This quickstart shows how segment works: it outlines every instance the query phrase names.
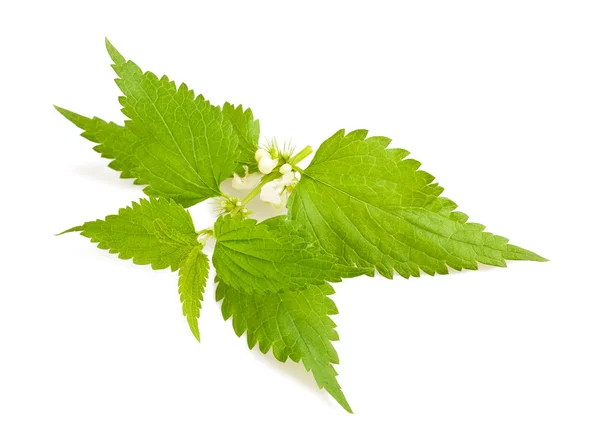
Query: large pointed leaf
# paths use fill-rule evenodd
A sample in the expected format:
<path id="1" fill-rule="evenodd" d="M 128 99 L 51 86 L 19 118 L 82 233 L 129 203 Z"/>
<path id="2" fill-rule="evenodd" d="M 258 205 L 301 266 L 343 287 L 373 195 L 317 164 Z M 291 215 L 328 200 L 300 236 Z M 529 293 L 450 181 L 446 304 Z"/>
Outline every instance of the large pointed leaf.
<path id="1" fill-rule="evenodd" d="M 124 124 L 140 141 L 135 151 L 137 163 L 136 175 L 149 185 L 144 191 L 150 195 L 174 199 L 185 207 L 190 206 L 208 198 L 220 195 L 219 183 L 231 176 L 236 168 L 239 154 L 237 137 L 229 120 L 225 118 L 219 108 L 213 106 L 201 96 L 197 96 L 183 83 L 179 88 L 165 76 L 160 79 L 151 72 L 144 73 L 134 62 L 128 61 L 107 41 L 107 48 L 114 62 L 113 67 L 119 77 L 116 81 L 124 95 L 120 100 L 124 114 L 130 118 Z"/>
<path id="2" fill-rule="evenodd" d="M 421 270 L 429 274 L 448 272 L 448 266 L 458 270 L 463 268 L 477 269 L 477 263 L 504 266 L 506 259 L 543 261 L 542 257 L 508 243 L 508 239 L 484 231 L 484 226 L 467 222 L 468 216 L 455 210 L 456 204 L 450 200 L 440 196 L 443 190 L 430 174 L 419 170 L 420 162 L 406 158 L 408 152 L 401 149 L 388 149 L 390 140 L 383 137 L 367 137 L 367 130 L 358 130 L 345 134 L 342 129 L 323 143 L 292 194 L 288 203 L 289 217 L 305 225 L 328 252 L 341 258 L 348 263 L 375 268 L 383 275 L 391 278 L 394 271 L 405 277 L 419 276 Z"/>

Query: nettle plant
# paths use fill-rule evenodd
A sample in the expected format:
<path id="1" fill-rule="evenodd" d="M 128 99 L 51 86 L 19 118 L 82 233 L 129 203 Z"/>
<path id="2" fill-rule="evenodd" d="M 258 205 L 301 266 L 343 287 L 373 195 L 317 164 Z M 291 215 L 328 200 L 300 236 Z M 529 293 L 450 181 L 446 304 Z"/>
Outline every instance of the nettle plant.
<path id="1" fill-rule="evenodd" d="M 216 240 L 212 260 L 216 273 L 216 300 L 221 301 L 223 318 L 232 318 L 234 331 L 239 337 L 246 333 L 249 348 L 258 344 L 263 354 L 271 350 L 278 361 L 301 361 L 313 374 L 319 388 L 325 388 L 346 411 L 352 411 L 337 381 L 333 365 L 340 361 L 331 341 L 339 340 L 331 315 L 337 314 L 331 283 L 362 275 L 374 276 L 375 271 L 390 280 L 395 272 L 405 278 L 448 273 L 448 268 L 477 270 L 479 264 L 506 266 L 506 260 L 545 261 L 539 255 L 508 243 L 506 238 L 484 231 L 484 225 L 469 222 L 453 201 L 440 196 L 443 190 L 405 149 L 389 148 L 390 138 L 368 135 L 367 130 L 338 131 L 320 145 L 309 166 L 303 169 L 297 164 L 313 152 L 309 146 L 295 154 L 289 145 L 280 149 L 275 142 L 259 147 L 259 124 L 250 110 L 227 103 L 217 107 L 182 84 L 178 87 L 164 75 L 162 79 L 127 60 L 107 40 L 106 44 L 123 96 L 118 100 L 127 119 L 123 125 L 85 117 L 58 107 L 58 111 L 83 131 L 82 136 L 96 144 L 94 149 L 110 161 L 109 167 L 142 186 L 147 197 L 102 220 L 87 222 L 62 233 L 77 232 L 122 259 L 132 259 L 135 264 L 149 264 L 154 269 L 178 271 L 180 301 L 192 334 L 199 340 L 198 320 L 209 270 L 209 259 L 203 250 L 208 239 Z M 213 227 L 198 230 L 186 208 L 209 199 L 215 199 L 219 212 Z M 287 207 L 287 212 L 257 223 L 246 204 L 256 196 L 278 208 Z M 242 200 L 222 192 L 221 183 L 231 177 L 233 188 L 250 190 Z"/>

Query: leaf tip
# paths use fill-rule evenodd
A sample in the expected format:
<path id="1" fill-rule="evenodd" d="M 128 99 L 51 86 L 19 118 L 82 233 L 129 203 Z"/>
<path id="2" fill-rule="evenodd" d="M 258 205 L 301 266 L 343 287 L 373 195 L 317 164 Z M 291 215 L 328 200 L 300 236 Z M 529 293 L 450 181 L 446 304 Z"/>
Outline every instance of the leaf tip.
<path id="1" fill-rule="evenodd" d="M 341 398 L 340 396 L 339 400 L 337 396 L 336 398 L 336 395 L 332 395 L 336 400 L 348 413 L 353 414 L 355 414 L 354 413 L 348 402 L 343 394 L 340 389 Z"/>
<path id="2" fill-rule="evenodd" d="M 125 59 L 105 36 L 105 45 L 108 53 L 111 58 L 115 64 L 123 64 L 127 61 Z"/>
<path id="3" fill-rule="evenodd" d="M 61 107 L 54 105 L 54 108 L 63 116 L 68 120 L 81 129 L 86 130 L 89 123 L 90 119 L 86 117 Z"/>
<path id="4" fill-rule="evenodd" d="M 187 319 L 189 327 L 192 333 L 198 342 L 200 343 L 200 335 L 198 325 L 198 319 L 193 317 L 189 315 Z"/>
<path id="5" fill-rule="evenodd" d="M 56 105 L 52 105 L 55 109 L 57 111 L 66 118 L 70 120 L 70 116 L 72 115 L 72 112 L 64 108 L 60 107 Z"/>
<path id="6" fill-rule="evenodd" d="M 517 246 L 511 244 L 507 244 L 505 253 L 503 251 L 503 256 L 508 260 L 522 260 L 538 262 L 548 262 L 548 259 L 533 252 Z"/>
<path id="7" fill-rule="evenodd" d="M 55 236 L 59 236 L 72 232 L 83 231 L 84 229 L 84 228 L 81 224 L 80 226 L 76 226 L 69 229 L 63 231 L 59 233 L 54 235 Z"/>

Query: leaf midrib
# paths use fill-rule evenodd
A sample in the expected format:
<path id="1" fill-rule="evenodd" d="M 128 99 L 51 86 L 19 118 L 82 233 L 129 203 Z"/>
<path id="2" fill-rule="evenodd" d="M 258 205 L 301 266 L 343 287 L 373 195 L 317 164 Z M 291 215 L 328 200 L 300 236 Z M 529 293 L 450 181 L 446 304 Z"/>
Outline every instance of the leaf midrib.
<path id="1" fill-rule="evenodd" d="M 404 217 L 400 217 L 392 212 L 385 209 L 384 208 L 368 202 L 359 198 L 314 176 L 305 171 L 304 175 L 315 181 L 320 183 L 343 194 L 356 201 L 375 208 L 389 215 L 400 218 L 415 227 L 428 233 L 431 233 L 444 239 L 449 239 L 470 246 L 474 246 L 474 244 L 454 238 L 451 236 L 445 236 L 433 230 L 429 230 L 424 228 L 420 225 L 412 222 Z M 405 210 L 422 210 L 429 213 L 438 214 L 435 212 L 429 211 L 422 207 L 410 207 L 398 206 L 398 209 Z M 488 248 L 497 251 L 502 251 L 500 250 L 489 246 L 482 242 L 481 247 Z M 430 257 L 437 259 L 434 255 Z"/>

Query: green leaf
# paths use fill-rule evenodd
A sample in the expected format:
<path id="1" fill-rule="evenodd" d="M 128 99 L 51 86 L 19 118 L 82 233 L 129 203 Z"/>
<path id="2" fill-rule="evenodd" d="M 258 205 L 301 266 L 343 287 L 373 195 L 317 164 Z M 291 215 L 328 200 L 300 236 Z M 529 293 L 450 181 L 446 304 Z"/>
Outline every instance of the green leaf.
<path id="1" fill-rule="evenodd" d="M 253 112 L 249 109 L 244 110 L 241 105 L 236 106 L 227 102 L 223 106 L 222 113 L 232 123 L 233 129 L 238 138 L 238 146 L 240 153 L 238 160 L 239 167 L 237 171 L 242 177 L 244 173 L 242 166 L 246 164 L 250 173 L 258 171 L 257 163 L 255 159 L 255 154 L 258 148 L 258 144 L 260 133 L 260 126 L 259 121 L 254 119 Z"/>
<path id="2" fill-rule="evenodd" d="M 131 119 L 125 122 L 125 127 L 139 139 L 135 149 L 137 166 L 134 174 L 149 185 L 144 190 L 148 195 L 174 199 L 186 208 L 208 198 L 220 195 L 220 183 L 231 176 L 236 168 L 239 154 L 237 137 L 229 120 L 225 119 L 220 109 L 212 105 L 201 96 L 197 96 L 182 83 L 179 88 L 165 76 L 160 79 L 151 72 L 144 73 L 134 62 L 128 61 L 107 41 L 107 49 L 114 63 L 113 68 L 119 77 L 116 81 L 124 96 L 120 98 L 123 113 Z"/>
<path id="3" fill-rule="evenodd" d="M 191 216 L 182 206 L 174 202 L 160 199 L 141 199 L 139 203 L 133 203 L 131 207 L 120 209 L 118 215 L 109 215 L 105 219 L 85 223 L 67 230 L 61 233 L 77 232 L 97 243 L 99 248 L 108 250 L 112 253 L 117 253 L 120 259 L 133 259 L 134 263 L 143 265 L 150 264 L 154 270 L 170 267 L 172 271 L 179 269 L 179 291 L 183 313 L 194 336 L 199 340 L 198 318 L 209 269 L 208 257 L 202 252 L 202 245 L 198 242 Z"/>
<path id="4" fill-rule="evenodd" d="M 98 145 L 93 148 L 104 158 L 111 159 L 109 167 L 120 172 L 121 178 L 136 178 L 134 170 L 137 166 L 137 160 L 134 152 L 136 148 L 138 141 L 137 137 L 124 127 L 114 123 L 105 121 L 97 117 L 91 118 L 86 117 L 60 107 L 56 106 L 54 107 L 66 118 L 78 127 L 83 130 L 82 136 Z M 136 180 L 135 184 L 144 184 L 142 181 Z"/>
<path id="5" fill-rule="evenodd" d="M 189 326 L 196 339 L 200 342 L 200 337 L 198 325 L 198 319 L 200 315 L 201 303 L 209 271 L 209 264 L 207 256 L 202 251 L 201 246 L 195 246 L 181 264 L 179 271 L 179 292 L 183 313 L 187 320 Z"/>
<path id="6" fill-rule="evenodd" d="M 340 281 L 345 271 L 338 270 L 337 258 L 325 252 L 303 235 L 296 233 L 294 225 L 289 221 L 282 222 L 276 227 L 270 227 L 266 224 L 259 224 L 254 220 L 228 215 L 218 219 L 214 228 L 216 243 L 212 261 L 220 279 L 233 287 L 248 292 L 282 291 L 281 290 L 295 291 L 303 288 L 310 284 L 317 285 L 327 281 Z M 356 275 L 363 274 L 363 270 L 357 270 Z"/>
<path id="7" fill-rule="evenodd" d="M 165 223 L 162 219 L 159 218 L 154 220 L 153 224 L 154 226 L 154 233 L 161 243 L 175 246 L 180 245 L 180 246 L 197 245 L 197 239 L 192 237 L 190 233 L 183 233 Z"/>
<path id="8" fill-rule="evenodd" d="M 135 264 L 145 265 L 150 264 L 153 269 L 162 269 L 170 267 L 173 272 L 178 269 L 182 260 L 187 257 L 193 248 L 200 245 L 197 240 L 194 226 L 190 215 L 182 206 L 174 202 L 163 199 L 141 199 L 139 203 L 133 203 L 131 207 L 122 208 L 117 215 L 109 215 L 105 219 L 88 222 L 64 232 L 75 231 L 80 231 L 83 236 L 90 238 L 92 242 L 97 243 L 99 248 L 109 250 L 110 253 L 117 253 L 120 259 L 132 259 Z"/>
<path id="9" fill-rule="evenodd" d="M 305 225 L 323 248 L 350 264 L 367 267 L 375 267 L 384 277 L 392 278 L 394 270 L 403 277 L 419 276 L 420 272 L 446 274 L 449 266 L 455 269 L 477 269 L 479 263 L 505 267 L 505 259 L 544 261 L 542 257 L 508 243 L 507 239 L 484 231 L 484 225 L 467 222 L 468 216 L 454 210 L 458 206 L 449 199 L 440 196 L 443 190 L 429 173 L 418 170 L 421 163 L 405 157 L 410 153 L 402 149 L 387 149 L 391 140 L 384 137 L 367 137 L 367 130 L 357 130 L 347 134 L 342 129 L 322 144 L 288 201 L 288 213 L 290 218 Z"/>
<path id="10" fill-rule="evenodd" d="M 235 333 L 241 337 L 246 331 L 248 345 L 251 350 L 258 342 L 261 353 L 266 353 L 271 349 L 276 359 L 284 363 L 289 357 L 295 362 L 302 361 L 307 371 L 311 371 L 320 389 L 325 388 L 339 403 L 343 408 L 353 413 L 336 379 L 337 373 L 332 365 L 340 362 L 331 341 L 339 339 L 335 327 L 335 323 L 328 317 L 338 313 L 334 303 L 328 296 L 335 292 L 329 284 L 310 286 L 303 290 L 295 292 L 274 292 L 263 294 L 246 294 L 219 281 L 216 292 L 217 301 L 223 300 L 222 313 L 225 320 L 233 315 L 233 325 Z"/>
<path id="11" fill-rule="evenodd" d="M 292 221 L 285 215 L 274 216 L 261 222 L 262 225 L 268 226 L 270 230 L 276 230 L 280 233 L 300 236 L 304 240 L 319 248 L 324 253 L 328 252 L 322 247 L 321 247 L 316 239 L 300 222 Z M 372 267 L 360 267 L 348 265 L 336 257 L 336 262 L 333 267 L 332 271 L 338 274 L 342 278 L 350 278 L 363 275 L 374 276 L 374 271 Z"/>

